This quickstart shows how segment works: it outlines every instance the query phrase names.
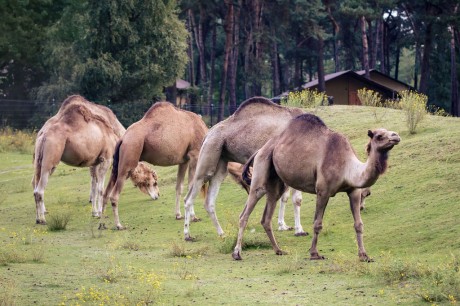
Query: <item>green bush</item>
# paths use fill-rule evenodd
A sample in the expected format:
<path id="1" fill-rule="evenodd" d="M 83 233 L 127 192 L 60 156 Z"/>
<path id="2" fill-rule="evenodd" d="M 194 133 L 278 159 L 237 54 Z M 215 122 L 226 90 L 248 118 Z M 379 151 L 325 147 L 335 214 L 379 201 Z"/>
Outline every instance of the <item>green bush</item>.
<path id="1" fill-rule="evenodd" d="M 427 113 L 427 104 L 428 98 L 426 95 L 422 94 L 412 91 L 407 90 L 399 93 L 400 97 L 400 105 L 401 109 L 405 112 L 406 118 L 406 123 L 409 129 L 409 132 L 412 134 L 416 133 L 417 126 L 423 119 Z"/>
<path id="2" fill-rule="evenodd" d="M 384 105 L 382 101 L 382 96 L 377 92 L 363 88 L 358 90 L 357 94 L 362 104 L 362 105 L 366 106 L 373 107 L 372 112 L 376 122 L 380 122 L 383 118 L 385 116 L 386 112 L 381 109 L 376 109 L 384 106 Z"/>
<path id="3" fill-rule="evenodd" d="M 51 231 L 59 231 L 66 230 L 67 225 L 71 218 L 69 213 L 58 213 L 54 215 L 50 215 L 50 216 L 47 221 L 48 230 Z"/>
<path id="4" fill-rule="evenodd" d="M 322 92 L 318 92 L 315 88 L 315 90 L 304 89 L 306 90 L 289 92 L 288 96 L 286 98 L 282 99 L 281 104 L 285 106 L 305 108 L 315 108 L 319 106 L 327 104 L 327 98 L 326 94 Z"/>

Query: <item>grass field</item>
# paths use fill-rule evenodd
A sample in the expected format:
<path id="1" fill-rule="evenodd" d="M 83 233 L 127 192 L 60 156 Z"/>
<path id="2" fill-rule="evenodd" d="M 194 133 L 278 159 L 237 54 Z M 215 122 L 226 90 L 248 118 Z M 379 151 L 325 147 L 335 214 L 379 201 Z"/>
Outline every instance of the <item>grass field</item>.
<path id="1" fill-rule="evenodd" d="M 421 123 L 416 134 L 409 134 L 401 110 L 377 109 L 385 113 L 381 122 L 375 123 L 372 108 L 332 106 L 315 111 L 329 127 L 346 135 L 363 161 L 368 128 L 382 127 L 399 132 L 403 141 L 391 151 L 388 172 L 378 180 L 366 202 L 366 209 L 362 214 L 365 227 L 364 241 L 368 254 L 376 260 L 372 263 L 360 263 L 358 259 L 353 222 L 346 195 L 340 193 L 329 202 L 318 246 L 320 253 L 329 259 L 322 261 L 308 261 L 311 237 L 294 237 L 293 232 L 274 232 L 280 245 L 289 255 L 276 257 L 260 224 L 264 201 L 259 203 L 250 219 L 245 238 L 247 245 L 242 254 L 244 261 L 233 261 L 231 256 L 238 227 L 238 218 L 246 198 L 246 193 L 227 178 L 220 190 L 216 210 L 226 234 L 226 238 L 219 238 L 203 207 L 203 198 L 197 198 L 195 211 L 203 221 L 191 224 L 191 234 L 198 239 L 192 243 L 183 241 L 183 222 L 174 220 L 174 192 L 176 167 L 156 168 L 160 178 L 161 198 L 153 202 L 127 182 L 120 198 L 119 217 L 128 230 L 97 230 L 98 220 L 91 217 L 91 206 L 88 202 L 90 182 L 89 171 L 60 164 L 50 180 L 45 193 L 48 222 L 54 216 L 65 215 L 71 217 L 65 231 L 50 231 L 47 226 L 35 225 L 35 208 L 31 183 L 33 170 L 31 149 L 18 151 L 7 147 L 14 142 L 0 135 L 0 305 L 141 305 L 150 304 L 173 305 L 312 305 L 448 305 L 460 302 L 460 119 L 429 116 Z M 303 228 L 311 233 L 315 196 L 304 194 L 301 214 Z M 288 224 L 293 225 L 292 207 L 288 206 L 286 214 Z M 113 215 L 109 207 L 107 223 L 113 226 Z"/>

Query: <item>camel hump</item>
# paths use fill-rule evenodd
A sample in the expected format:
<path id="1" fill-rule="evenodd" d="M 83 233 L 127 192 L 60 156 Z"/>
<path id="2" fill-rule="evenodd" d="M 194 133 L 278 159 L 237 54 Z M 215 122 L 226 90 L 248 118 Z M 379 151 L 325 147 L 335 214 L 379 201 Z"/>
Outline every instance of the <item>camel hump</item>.
<path id="1" fill-rule="evenodd" d="M 309 113 L 305 113 L 303 114 L 298 116 L 293 119 L 293 124 L 298 123 L 302 124 L 303 125 L 311 127 L 311 126 L 324 127 L 326 128 L 327 127 L 325 123 L 317 116 Z"/>
<path id="2" fill-rule="evenodd" d="M 235 112 L 233 116 L 237 116 L 244 112 L 248 111 L 254 107 L 260 108 L 261 107 L 267 107 L 275 109 L 283 109 L 283 107 L 273 102 L 269 99 L 260 96 L 256 96 L 248 99 L 243 102 L 242 103 Z"/>
<path id="3" fill-rule="evenodd" d="M 98 105 L 87 100 L 79 95 L 73 95 L 65 99 L 60 108 L 58 112 L 59 118 L 65 122 L 71 123 L 75 122 L 76 116 L 81 116 L 85 122 L 96 121 L 100 122 L 111 130 L 120 137 L 123 132 L 118 131 L 122 128 L 121 124 L 118 124 L 116 117 L 110 109 L 104 106 Z"/>
<path id="4" fill-rule="evenodd" d="M 160 111 L 160 110 L 175 111 L 179 111 L 179 109 L 170 102 L 164 101 L 160 101 L 155 103 L 154 103 L 145 114 L 144 117 L 149 117 L 153 114 Z"/>

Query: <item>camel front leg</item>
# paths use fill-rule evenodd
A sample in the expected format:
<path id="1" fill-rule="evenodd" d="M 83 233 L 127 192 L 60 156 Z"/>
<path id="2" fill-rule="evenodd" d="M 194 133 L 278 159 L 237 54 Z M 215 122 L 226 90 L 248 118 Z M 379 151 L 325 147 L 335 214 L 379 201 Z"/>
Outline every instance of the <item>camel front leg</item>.
<path id="1" fill-rule="evenodd" d="M 176 220 L 181 220 L 182 218 L 181 212 L 180 209 L 180 203 L 183 187 L 183 183 L 188 165 L 187 161 L 186 163 L 180 164 L 178 165 L 178 169 L 176 183 L 176 188 L 175 209 L 175 216 Z"/>
<path id="2" fill-rule="evenodd" d="M 118 207 L 119 197 L 124 184 L 125 180 L 124 178 L 119 176 L 119 177 L 115 185 L 114 191 L 113 191 L 111 197 L 110 195 L 110 200 L 112 205 L 112 209 L 114 216 L 114 222 L 117 229 L 120 230 L 124 229 L 124 228 L 120 222 L 119 217 L 118 211 Z"/>
<path id="3" fill-rule="evenodd" d="M 92 211 L 92 215 L 95 217 L 102 217 L 104 190 L 105 175 L 111 163 L 111 160 L 105 160 L 94 167 L 94 177 L 93 179 L 96 183 L 96 188 L 93 194 L 92 203 L 93 210 Z"/>
<path id="4" fill-rule="evenodd" d="M 243 210 L 241 214 L 240 214 L 238 235 L 236 245 L 232 254 L 233 259 L 238 260 L 242 260 L 241 254 L 242 250 L 242 244 L 244 232 L 246 228 L 250 214 L 251 214 L 255 206 L 260 199 L 266 192 L 264 188 L 254 188 L 249 194 Z"/>
<path id="5" fill-rule="evenodd" d="M 310 260 L 321 260 L 326 258 L 319 254 L 317 248 L 317 244 L 319 235 L 322 229 L 322 222 L 325 210 L 329 199 L 329 195 L 325 192 L 320 191 L 317 187 L 317 193 L 316 206 L 314 222 L 313 231 L 314 232 L 311 246 L 310 251 Z"/>
<path id="6" fill-rule="evenodd" d="M 269 185 L 267 187 L 267 197 L 266 204 L 261 222 L 262 226 L 263 226 L 265 231 L 271 242 L 273 250 L 274 250 L 276 255 L 283 255 L 288 254 L 281 250 L 278 245 L 274 236 L 271 223 L 278 199 L 282 196 L 284 187 L 284 183 L 279 179 L 275 179 L 275 181 L 269 182 Z"/>
<path id="7" fill-rule="evenodd" d="M 285 222 L 285 209 L 288 199 L 289 199 L 290 189 L 288 188 L 283 194 L 280 199 L 280 205 L 278 219 L 278 230 L 280 231 L 284 231 L 291 230 L 294 228 L 290 226 L 288 226 Z"/>
<path id="8" fill-rule="evenodd" d="M 89 200 L 89 203 L 93 203 L 93 202 L 95 195 L 97 187 L 96 185 L 97 185 L 95 177 L 96 176 L 95 167 L 97 166 L 92 166 L 88 169 L 90 169 L 91 185 Z M 94 212 L 94 208 L 93 206 L 93 210 Z"/>
<path id="9" fill-rule="evenodd" d="M 364 247 L 363 237 L 363 233 L 364 227 L 361 217 L 360 210 L 361 210 L 360 206 L 361 202 L 361 189 L 354 189 L 352 192 L 348 193 L 349 200 L 350 202 L 350 206 L 354 220 L 354 226 L 356 234 L 357 241 L 358 247 L 358 254 L 360 261 L 369 262 L 373 261 L 367 254 Z"/>

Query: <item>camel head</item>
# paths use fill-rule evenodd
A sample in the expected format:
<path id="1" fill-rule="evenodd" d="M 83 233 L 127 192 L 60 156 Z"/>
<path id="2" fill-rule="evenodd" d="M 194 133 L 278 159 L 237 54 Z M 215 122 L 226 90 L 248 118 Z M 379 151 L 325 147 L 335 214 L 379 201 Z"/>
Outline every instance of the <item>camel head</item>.
<path id="1" fill-rule="evenodd" d="M 400 136 L 395 132 L 386 130 L 386 129 L 381 128 L 372 131 L 370 130 L 368 131 L 368 135 L 370 138 L 367 148 L 367 152 L 370 153 L 372 147 L 378 151 L 383 152 L 387 152 L 390 150 L 401 141 Z"/>
<path id="2" fill-rule="evenodd" d="M 154 200 L 158 199 L 159 196 L 158 179 L 156 172 L 143 162 L 139 162 L 137 167 L 133 170 L 130 176 L 131 179 L 134 184 L 134 186 L 139 188 L 142 192 L 147 194 Z"/>

